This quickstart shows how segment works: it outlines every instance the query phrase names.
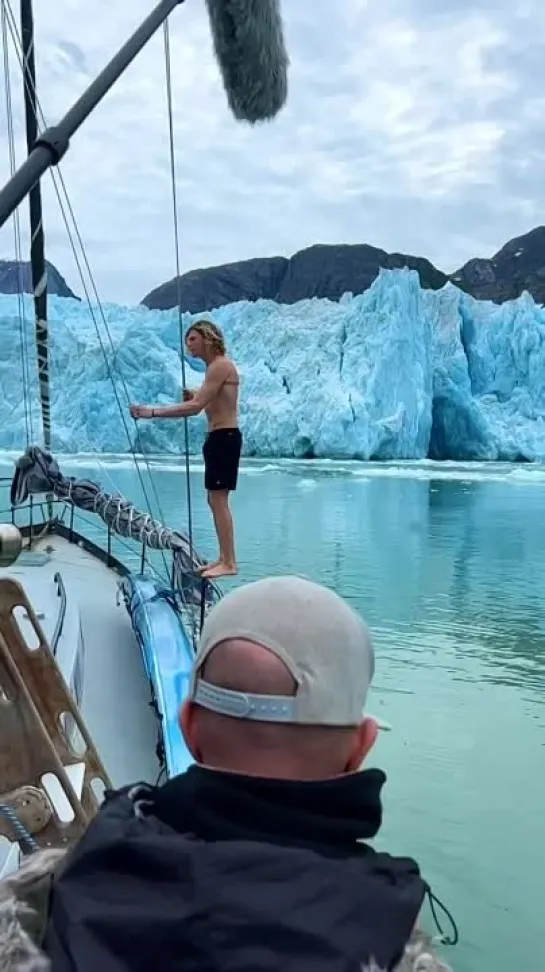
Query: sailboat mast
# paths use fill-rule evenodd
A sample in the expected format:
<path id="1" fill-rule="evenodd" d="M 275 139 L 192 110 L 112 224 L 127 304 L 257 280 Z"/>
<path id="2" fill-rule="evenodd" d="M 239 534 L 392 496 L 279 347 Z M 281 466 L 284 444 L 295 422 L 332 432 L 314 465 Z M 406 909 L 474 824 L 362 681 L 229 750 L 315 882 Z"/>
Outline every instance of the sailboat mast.
<path id="1" fill-rule="evenodd" d="M 40 181 L 38 179 L 30 190 L 29 195 L 30 229 L 30 251 L 31 273 L 35 313 L 35 327 L 39 390 L 41 409 L 44 446 L 48 452 L 51 448 L 51 429 L 47 305 L 47 271 L 45 261 L 45 248 Z M 25 117 L 27 150 L 29 156 L 34 148 L 38 137 L 35 57 L 34 50 L 34 29 L 32 0 L 20 0 L 20 10 L 22 41 Z"/>

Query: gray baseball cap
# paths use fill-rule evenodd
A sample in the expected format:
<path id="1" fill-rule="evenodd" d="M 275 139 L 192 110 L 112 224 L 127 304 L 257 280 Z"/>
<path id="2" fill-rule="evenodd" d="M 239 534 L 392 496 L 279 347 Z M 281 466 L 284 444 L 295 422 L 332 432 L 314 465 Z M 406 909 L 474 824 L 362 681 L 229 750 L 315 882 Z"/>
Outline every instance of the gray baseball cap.
<path id="1" fill-rule="evenodd" d="M 337 594 L 319 584 L 294 576 L 268 578 L 242 586 L 225 596 L 210 612 L 204 624 L 190 680 L 189 696 L 196 704 L 225 715 L 258 721 L 329 726 L 355 726 L 361 722 L 368 692 L 374 673 L 374 654 L 369 631 L 361 617 Z M 243 639 L 263 646 L 282 660 L 298 685 L 294 696 L 255 695 L 214 686 L 199 676 L 202 666 L 212 650 L 220 643 L 232 639 Z"/>

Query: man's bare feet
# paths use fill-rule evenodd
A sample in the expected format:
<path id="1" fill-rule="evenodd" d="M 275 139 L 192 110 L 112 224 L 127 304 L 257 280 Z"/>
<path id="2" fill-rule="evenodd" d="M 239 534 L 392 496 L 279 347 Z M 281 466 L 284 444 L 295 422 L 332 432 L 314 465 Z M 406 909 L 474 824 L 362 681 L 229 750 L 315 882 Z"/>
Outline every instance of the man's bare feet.
<path id="1" fill-rule="evenodd" d="M 199 567 L 197 571 L 201 576 L 207 571 L 215 567 L 220 564 L 220 559 L 216 559 L 216 560 L 206 563 Z"/>
<path id="2" fill-rule="evenodd" d="M 220 562 L 206 569 L 201 576 L 205 579 L 213 579 L 225 576 L 233 576 L 238 573 L 238 569 L 236 565 L 232 564 L 226 564 L 221 561 Z"/>

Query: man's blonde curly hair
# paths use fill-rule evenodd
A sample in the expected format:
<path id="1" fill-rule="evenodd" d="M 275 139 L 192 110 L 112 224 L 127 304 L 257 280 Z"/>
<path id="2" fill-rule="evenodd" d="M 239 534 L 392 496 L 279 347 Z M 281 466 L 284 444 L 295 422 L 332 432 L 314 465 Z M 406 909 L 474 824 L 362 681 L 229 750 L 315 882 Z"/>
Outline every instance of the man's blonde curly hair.
<path id="1" fill-rule="evenodd" d="M 225 339 L 221 330 L 214 322 L 205 319 L 201 319 L 193 323 L 188 330 L 186 334 L 186 339 L 192 331 L 201 335 L 208 347 L 219 355 L 226 355 Z"/>

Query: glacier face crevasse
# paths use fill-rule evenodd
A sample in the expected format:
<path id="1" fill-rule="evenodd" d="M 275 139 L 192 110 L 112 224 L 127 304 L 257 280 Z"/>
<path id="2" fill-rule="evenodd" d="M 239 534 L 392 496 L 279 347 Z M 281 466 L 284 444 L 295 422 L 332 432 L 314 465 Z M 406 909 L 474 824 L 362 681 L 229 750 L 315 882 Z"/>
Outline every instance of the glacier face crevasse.
<path id="1" fill-rule="evenodd" d="M 246 455 L 280 457 L 319 457 L 373 459 L 545 460 L 545 311 L 527 295 L 501 306 L 475 300 L 449 284 L 439 291 L 421 290 L 415 270 L 382 271 L 368 291 L 361 295 L 346 294 L 339 302 L 315 298 L 285 306 L 266 300 L 226 305 L 212 315 L 224 331 L 229 350 L 240 369 L 242 382 L 240 416 Z M 52 297 L 49 302 L 53 449 L 59 452 L 123 452 L 132 447 L 149 452 L 180 453 L 184 443 L 183 421 L 139 422 L 137 435 L 127 409 L 128 401 L 166 403 L 178 400 L 181 393 L 178 312 L 105 305 L 108 334 L 97 314 L 100 341 L 87 306 L 75 300 Z M 0 296 L 0 448 L 19 449 L 26 445 L 28 423 L 30 440 L 40 442 L 32 299 L 24 298 L 25 320 L 21 330 L 17 296 Z M 204 416 L 189 420 L 191 449 L 200 450 L 205 434 Z M 21 339 L 28 350 L 30 385 L 25 390 L 21 362 Z M 189 387 L 198 387 L 203 376 L 185 366 Z M 30 417 L 23 404 L 30 397 L 32 404 Z M 185 314 L 185 329 L 196 316 Z M 116 396 L 124 407 L 122 418 Z"/>

